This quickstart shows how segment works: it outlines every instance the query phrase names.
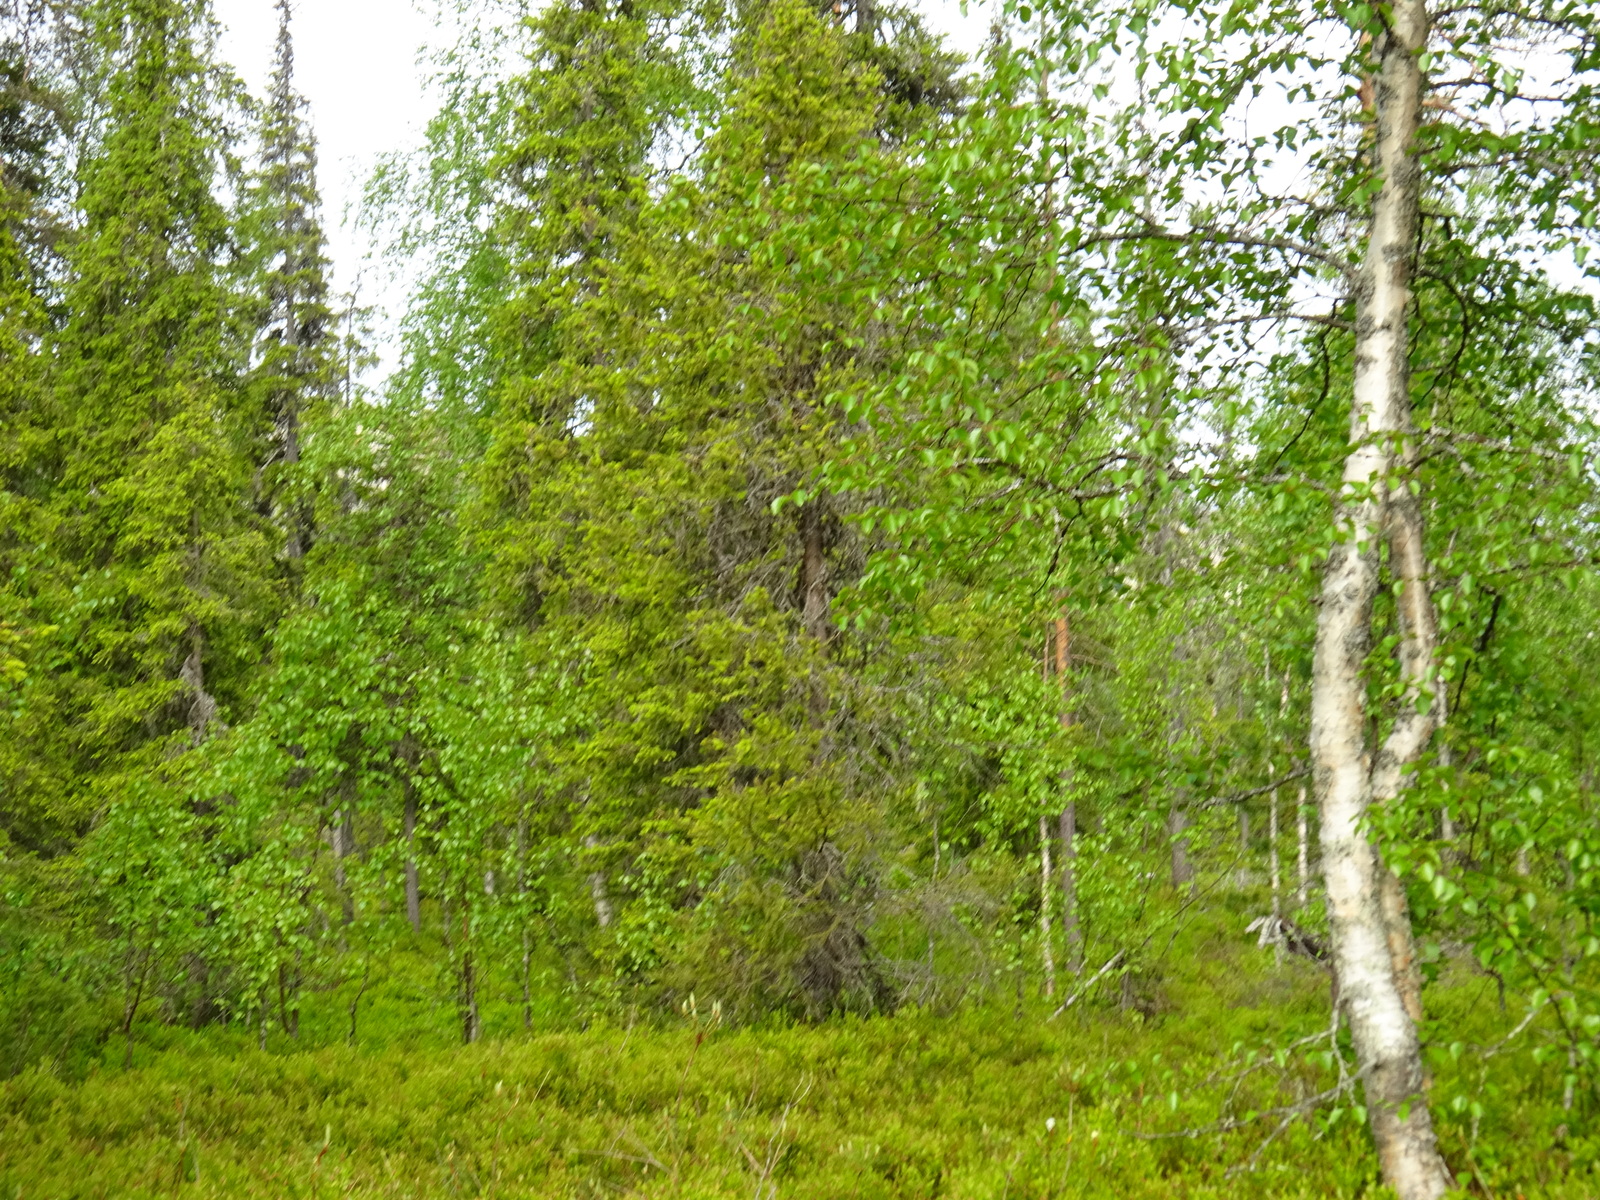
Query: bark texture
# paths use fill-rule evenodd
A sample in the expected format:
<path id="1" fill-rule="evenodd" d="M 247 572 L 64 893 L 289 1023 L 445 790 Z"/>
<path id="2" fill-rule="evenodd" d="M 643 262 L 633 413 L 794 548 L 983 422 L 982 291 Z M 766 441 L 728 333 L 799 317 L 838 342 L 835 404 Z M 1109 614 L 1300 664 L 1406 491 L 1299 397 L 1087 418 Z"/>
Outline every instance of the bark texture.
<path id="1" fill-rule="evenodd" d="M 827 641 L 831 634 L 829 575 L 827 556 L 827 515 L 821 497 L 809 501 L 801 508 L 800 517 L 802 541 L 802 557 L 799 587 L 803 624 L 809 634 L 818 640 Z"/>
<path id="2" fill-rule="evenodd" d="M 1066 948 L 1066 970 L 1073 975 L 1079 975 L 1083 967 L 1083 940 L 1078 911 L 1076 887 L 1076 835 L 1077 813 L 1075 802 L 1069 801 L 1059 818 L 1059 833 L 1062 849 L 1061 881 L 1063 905 L 1063 920 Z"/>
<path id="3" fill-rule="evenodd" d="M 1045 998 L 1053 998 L 1056 990 L 1056 972 L 1052 944 L 1053 870 L 1051 860 L 1051 837 L 1047 819 L 1042 813 L 1039 819 L 1039 831 L 1041 855 L 1041 874 L 1040 878 L 1041 894 L 1040 927 Z"/>
<path id="4" fill-rule="evenodd" d="M 615 908 L 610 895 L 606 873 L 602 870 L 595 870 L 589 874 L 587 879 L 598 925 L 603 929 L 609 928 L 615 918 Z M 583 843 L 586 849 L 595 850 L 601 845 L 596 835 L 587 835 Z"/>
<path id="5" fill-rule="evenodd" d="M 1193 864 L 1189 853 L 1189 842 L 1186 832 L 1189 827 L 1189 820 L 1181 798 L 1175 798 L 1168 812 L 1168 834 L 1170 841 L 1171 865 L 1171 882 L 1174 889 L 1182 890 L 1193 886 L 1195 875 Z"/>
<path id="6" fill-rule="evenodd" d="M 1282 917 L 1281 888 L 1281 868 L 1279 848 L 1279 796 L 1275 786 L 1269 795 L 1269 867 L 1272 913 L 1275 920 Z M 1275 774 L 1269 764 L 1269 771 Z"/>
<path id="7" fill-rule="evenodd" d="M 1306 789 L 1302 785 L 1298 792 L 1296 807 L 1297 835 L 1297 886 L 1296 901 L 1297 907 L 1304 907 L 1308 901 L 1310 881 L 1308 811 Z"/>
<path id="8" fill-rule="evenodd" d="M 1065 967 L 1071 975 L 1079 975 L 1083 965 L 1083 942 L 1078 910 L 1076 881 L 1077 853 L 1077 810 L 1075 800 L 1068 799 L 1058 819 L 1058 830 L 1061 846 L 1060 877 L 1066 952 Z M 1053 631 L 1053 664 L 1062 692 L 1060 723 L 1063 729 L 1070 729 L 1076 721 L 1072 701 L 1071 669 L 1072 665 L 1071 630 L 1068 615 L 1064 612 L 1056 619 Z M 1062 774 L 1063 791 L 1070 795 L 1072 781 L 1070 769 Z"/>
<path id="9" fill-rule="evenodd" d="M 219 706 L 217 701 L 206 689 L 204 668 L 205 646 L 204 635 L 198 625 L 192 625 L 189 632 L 190 650 L 180 669 L 179 676 L 181 684 L 193 699 L 187 714 L 193 744 L 198 747 L 205 741 L 213 724 L 222 727 L 218 716 Z"/>
<path id="10" fill-rule="evenodd" d="M 1401 590 L 1402 630 L 1401 669 L 1419 697 L 1432 668 L 1433 646 L 1419 510 L 1404 482 L 1393 488 L 1395 472 L 1407 466 L 1403 444 L 1410 427 L 1407 318 L 1420 203 L 1420 166 L 1414 153 L 1425 85 L 1417 59 L 1428 34 L 1424 0 L 1399 0 L 1390 11 L 1390 24 L 1372 49 L 1378 67 L 1372 89 L 1375 132 L 1373 147 L 1381 187 L 1373 202 L 1369 239 L 1358 285 L 1351 435 L 1337 520 L 1338 538 L 1325 563 L 1313 671 L 1311 745 L 1334 964 L 1342 1003 L 1360 1063 L 1369 1117 L 1385 1181 L 1402 1200 L 1436 1200 L 1453 1182 L 1440 1155 L 1426 1102 L 1417 1021 L 1420 1009 L 1409 996 L 1410 934 L 1402 893 L 1365 828 L 1370 804 L 1398 795 L 1405 769 L 1422 753 L 1432 733 L 1432 717 L 1404 704 L 1391 735 L 1375 755 L 1365 742 L 1369 711 L 1363 669 L 1372 641 L 1373 602 L 1379 586 L 1379 542 L 1387 536 Z"/>
<path id="11" fill-rule="evenodd" d="M 415 785 L 408 781 L 405 788 L 404 823 L 404 834 L 406 845 L 406 860 L 404 866 L 407 919 L 415 932 L 421 932 L 420 893 L 419 871 L 415 847 L 415 835 L 418 812 L 418 801 Z"/>

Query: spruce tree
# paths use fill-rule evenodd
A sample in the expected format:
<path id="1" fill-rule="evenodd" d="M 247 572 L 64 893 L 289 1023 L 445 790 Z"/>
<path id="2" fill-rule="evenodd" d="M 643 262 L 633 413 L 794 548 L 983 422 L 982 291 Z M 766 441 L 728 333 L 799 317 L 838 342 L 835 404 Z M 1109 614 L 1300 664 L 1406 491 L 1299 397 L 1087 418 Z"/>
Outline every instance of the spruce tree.
<path id="1" fill-rule="evenodd" d="M 49 205 L 48 155 L 63 135 L 65 102 L 50 83 L 42 31 L 31 27 L 29 14 L 11 15 L 0 50 L 0 845 L 47 851 L 61 847 L 59 791 L 25 697 L 48 628 L 36 602 L 43 501 L 49 496 L 51 474 L 49 390 L 41 344 L 48 331 Z"/>
<path id="2" fill-rule="evenodd" d="M 860 764 L 863 704 L 842 700 L 850 684 L 832 661 L 831 594 L 854 567 L 838 511 L 824 497 L 775 513 L 773 503 L 810 483 L 830 435 L 826 390 L 853 369 L 852 331 L 878 314 L 838 304 L 815 255 L 835 253 L 831 234 L 811 243 L 797 215 L 817 212 L 833 184 L 879 154 L 891 97 L 837 25 L 800 2 L 776 2 L 744 15 L 718 82 L 718 129 L 671 181 L 653 179 L 652 154 L 677 102 L 658 32 L 636 7 L 553 9 L 542 22 L 510 176 L 519 193 L 505 224 L 523 290 L 506 305 L 502 329 L 523 369 L 503 390 L 485 479 L 494 586 L 505 613 L 578 680 L 564 736 L 539 750 L 539 786 L 562 797 L 602 951 L 649 972 L 635 981 L 720 991 L 747 1009 L 775 1006 L 820 1014 L 840 1005 L 881 1006 L 890 996 L 862 935 L 872 886 L 860 852 L 876 819 Z"/>
<path id="3" fill-rule="evenodd" d="M 66 765 L 79 829 L 110 806 L 177 783 L 196 748 L 244 707 L 260 656 L 261 629 L 275 602 L 266 537 L 250 506 L 253 474 L 233 298 L 221 268 L 233 231 L 215 191 L 227 140 L 221 115 L 223 79 L 204 56 L 210 33 L 207 7 L 197 0 L 99 0 L 85 16 L 103 66 L 97 120 L 89 131 L 78 169 L 80 226 L 65 248 L 64 323 L 53 339 L 60 473 L 50 505 L 51 620 L 61 628 L 62 659 L 46 698 L 53 757 Z"/>
<path id="4" fill-rule="evenodd" d="M 280 0 L 276 61 L 260 128 L 261 157 L 247 187 L 239 231 L 251 277 L 248 285 L 255 307 L 255 347 L 249 390 L 252 419 L 258 423 L 256 458 L 261 467 L 260 504 L 281 531 L 284 557 L 292 563 L 302 559 L 311 536 L 309 504 L 293 498 L 295 469 L 301 461 L 307 420 L 336 387 L 336 318 L 329 305 L 328 264 L 320 218 L 316 146 L 308 123 L 305 100 L 295 89 L 289 0 Z"/>

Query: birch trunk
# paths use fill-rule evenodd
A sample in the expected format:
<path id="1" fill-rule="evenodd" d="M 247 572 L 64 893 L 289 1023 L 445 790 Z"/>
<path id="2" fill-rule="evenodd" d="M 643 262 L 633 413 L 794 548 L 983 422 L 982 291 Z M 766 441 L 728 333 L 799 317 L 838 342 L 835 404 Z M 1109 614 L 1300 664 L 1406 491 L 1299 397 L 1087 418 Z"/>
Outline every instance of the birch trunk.
<path id="1" fill-rule="evenodd" d="M 1281 965 L 1283 956 L 1283 935 L 1281 891 L 1281 868 L 1279 850 L 1279 795 L 1275 785 L 1269 793 L 1269 868 L 1271 899 L 1271 914 L 1273 921 L 1275 962 Z M 1275 768 L 1269 763 L 1269 778 L 1275 783 Z"/>
<path id="2" fill-rule="evenodd" d="M 1397 588 L 1397 609 L 1401 638 L 1398 650 L 1399 669 L 1405 690 L 1390 733 L 1379 750 L 1372 769 L 1372 802 L 1380 806 L 1395 800 L 1404 788 L 1406 772 L 1419 760 L 1436 731 L 1444 708 L 1436 691 L 1437 620 L 1430 594 L 1420 498 L 1406 486 L 1416 458 L 1408 390 L 1395 404 L 1393 431 L 1396 436 L 1395 485 L 1385 489 L 1385 530 L 1390 553 L 1390 566 Z M 1421 984 L 1407 902 L 1401 882 L 1390 869 L 1383 870 L 1383 901 L 1392 958 L 1406 1007 L 1414 1022 L 1422 1021 Z"/>
<path id="3" fill-rule="evenodd" d="M 611 925 L 615 916 L 614 906 L 610 896 L 607 878 L 604 870 L 595 870 L 588 875 L 588 882 L 598 924 L 603 930 Z M 600 844 L 598 837 L 592 834 L 585 837 L 583 844 L 589 850 L 596 850 Z"/>
<path id="4" fill-rule="evenodd" d="M 519 820 L 517 828 L 517 844 L 518 860 L 517 887 L 521 912 L 521 969 L 520 978 L 523 1021 L 525 1032 L 532 1032 L 531 970 L 533 951 L 533 940 L 527 912 L 528 878 L 527 860 L 528 854 L 528 819 L 525 811 Z"/>
<path id="5" fill-rule="evenodd" d="M 1171 882 L 1175 890 L 1182 890 L 1192 887 L 1194 880 L 1194 869 L 1189 854 L 1189 843 L 1185 832 L 1189 826 L 1188 817 L 1181 799 L 1175 796 L 1169 809 L 1168 820 L 1168 832 L 1171 854 Z"/>
<path id="6" fill-rule="evenodd" d="M 1374 150 L 1381 187 L 1373 202 L 1368 243 L 1358 285 L 1351 438 L 1336 521 L 1337 539 L 1326 561 L 1319 608 L 1312 685 L 1311 751 L 1321 818 L 1322 855 L 1335 971 L 1362 1076 L 1370 1122 L 1385 1180 L 1401 1200 L 1433 1200 L 1449 1191 L 1452 1180 L 1438 1150 L 1426 1100 L 1417 1024 L 1407 1000 L 1402 942 L 1409 942 L 1409 924 L 1394 880 L 1365 826 L 1371 801 L 1397 793 L 1404 768 L 1420 754 L 1432 732 L 1430 717 L 1404 705 L 1393 732 L 1374 760 L 1365 742 L 1368 714 L 1363 665 L 1371 646 L 1373 603 L 1379 584 L 1378 540 L 1389 535 L 1402 595 L 1402 666 L 1409 686 L 1424 687 L 1433 651 L 1423 614 L 1431 615 L 1422 560 L 1420 509 L 1408 514 L 1409 489 L 1395 488 L 1394 503 L 1385 503 L 1393 471 L 1405 458 L 1394 451 L 1409 425 L 1408 314 L 1412 263 L 1420 206 L 1420 168 L 1414 153 L 1424 85 L 1417 58 L 1428 33 L 1424 0 L 1398 0 L 1390 11 L 1390 24 L 1374 49 L 1379 68 L 1372 92 L 1376 122 Z"/>
<path id="7" fill-rule="evenodd" d="M 346 807 L 334 813 L 328 836 L 333 862 L 333 873 L 336 890 L 340 896 L 343 913 L 343 923 L 347 926 L 354 922 L 355 914 L 353 894 L 348 881 L 344 861 L 352 851 L 354 842 L 353 819 L 350 810 Z"/>
<path id="8" fill-rule="evenodd" d="M 1269 794 L 1269 867 L 1272 913 L 1274 918 L 1280 918 L 1282 914 L 1281 891 L 1281 866 L 1279 850 L 1279 795 L 1275 786 Z M 1269 777 L 1275 782 L 1275 771 L 1269 764 Z"/>
<path id="9" fill-rule="evenodd" d="M 1187 798 L 1187 787 L 1181 785 L 1174 787 L 1169 800 L 1166 827 L 1169 842 L 1171 883 L 1175 891 L 1191 890 L 1194 880 L 1194 868 L 1189 853 Z M 1185 735 L 1181 685 L 1174 681 L 1171 687 L 1169 701 L 1172 712 L 1172 721 L 1169 730 L 1170 762 L 1179 763 Z M 1172 654 L 1174 660 L 1180 664 L 1186 657 L 1186 649 L 1181 638 L 1174 643 Z M 1163 569 L 1165 578 L 1170 582 L 1170 561 Z"/>
<path id="10" fill-rule="evenodd" d="M 1053 872 L 1050 847 L 1051 837 L 1046 816 L 1041 814 L 1039 818 L 1039 830 L 1041 853 L 1041 874 L 1040 878 L 1041 896 L 1040 928 L 1044 979 L 1044 994 L 1047 999 L 1054 997 L 1056 988 L 1056 976 L 1052 942 Z"/>
<path id="11" fill-rule="evenodd" d="M 1309 864 L 1309 831 L 1307 797 L 1306 789 L 1303 784 L 1298 791 L 1296 807 L 1297 829 L 1297 891 L 1296 898 L 1297 908 L 1303 908 L 1309 900 L 1310 871 Z"/>
<path id="12" fill-rule="evenodd" d="M 1237 808 L 1237 818 L 1239 841 L 1238 867 L 1235 873 L 1235 886 L 1242 890 L 1252 887 L 1252 872 L 1250 866 L 1251 820 L 1245 801 L 1239 801 Z"/>
<path id="13" fill-rule="evenodd" d="M 415 832 L 418 813 L 418 803 L 415 785 L 408 779 L 405 786 L 404 811 L 404 834 L 406 845 L 406 858 L 404 866 L 406 907 L 408 920 L 414 931 L 420 933 L 421 928 L 419 871 L 415 847 Z"/>
<path id="14" fill-rule="evenodd" d="M 190 649 L 180 669 L 179 680 L 193 697 L 188 716 L 193 745 L 198 746 L 205 741 L 213 724 L 225 729 L 218 716 L 219 704 L 206 688 L 204 668 L 205 646 L 204 634 L 198 624 L 191 624 L 189 631 Z M 190 585 L 198 589 L 198 583 Z"/>
<path id="15" fill-rule="evenodd" d="M 1077 814 L 1075 801 L 1069 801 L 1059 817 L 1059 832 L 1062 848 L 1061 882 L 1063 897 L 1063 921 L 1066 949 L 1066 971 L 1075 976 L 1081 974 L 1083 967 L 1083 940 L 1078 911 L 1076 884 L 1076 834 Z"/>

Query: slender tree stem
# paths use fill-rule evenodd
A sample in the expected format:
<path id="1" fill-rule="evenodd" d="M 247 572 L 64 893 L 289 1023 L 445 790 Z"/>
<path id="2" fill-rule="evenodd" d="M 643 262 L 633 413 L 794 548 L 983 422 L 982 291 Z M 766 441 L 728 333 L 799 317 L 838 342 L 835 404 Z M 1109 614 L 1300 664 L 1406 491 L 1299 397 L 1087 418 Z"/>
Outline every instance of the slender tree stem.
<path id="1" fill-rule="evenodd" d="M 1336 539 L 1324 568 L 1313 668 L 1311 752 L 1322 823 L 1322 855 L 1336 977 L 1362 1073 L 1370 1122 L 1385 1179 L 1402 1200 L 1436 1200 L 1453 1182 L 1438 1150 L 1426 1099 L 1416 1016 L 1407 996 L 1409 925 L 1397 884 L 1368 833 L 1368 808 L 1381 789 L 1398 790 L 1399 774 L 1432 733 L 1426 716 L 1401 713 L 1377 763 L 1369 768 L 1366 658 L 1372 642 L 1373 603 L 1379 587 L 1378 543 L 1388 529 L 1392 546 L 1416 561 L 1398 560 L 1405 628 L 1401 657 L 1408 684 L 1422 688 L 1431 655 L 1420 597 L 1426 591 L 1418 520 L 1391 511 L 1389 500 L 1415 499 L 1405 486 L 1392 487 L 1396 445 L 1409 423 L 1408 320 L 1412 263 L 1420 210 L 1420 169 L 1415 148 L 1425 84 L 1417 60 L 1427 38 L 1428 18 L 1422 0 L 1399 0 L 1389 12 L 1390 24 L 1373 49 L 1380 68 L 1374 81 L 1375 167 L 1382 184 L 1373 201 L 1366 257 L 1359 279 L 1350 441 L 1336 521 Z"/>

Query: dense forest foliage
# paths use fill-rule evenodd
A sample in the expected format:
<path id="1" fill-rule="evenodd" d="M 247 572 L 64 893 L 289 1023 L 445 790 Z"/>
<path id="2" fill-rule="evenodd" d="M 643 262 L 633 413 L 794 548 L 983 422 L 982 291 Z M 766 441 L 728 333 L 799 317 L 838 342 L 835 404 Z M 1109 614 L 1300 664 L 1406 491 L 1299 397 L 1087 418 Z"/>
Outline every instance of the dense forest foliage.
<path id="1" fill-rule="evenodd" d="M 1322 1011 L 1285 1002 L 1281 1026 L 1251 1032 L 1298 1090 L 1207 1128 L 1355 1111 L 1398 1195 L 1433 1198 L 1484 1167 L 1440 1151 L 1439 1122 L 1481 1118 L 1483 1080 L 1432 1084 L 1444 1061 L 1498 1056 L 1540 1087 L 1567 1138 L 1600 1100 L 1600 779 L 1587 742 L 1600 718 L 1600 478 L 1595 461 L 1600 342 L 1590 257 L 1600 216 L 1600 5 L 1060 0 L 1007 6 L 972 61 L 943 46 L 916 10 L 878 1 L 462 0 L 422 149 L 390 159 L 369 184 L 364 219 L 412 288 L 394 370 L 375 385 L 366 313 L 330 287 L 313 128 L 296 84 L 288 0 L 270 88 L 254 97 L 218 58 L 207 0 L 11 0 L 0 63 L 0 1073 L 118 1071 L 185 1027 L 279 1051 L 443 1031 L 466 1043 L 590 1029 L 821 1026 L 916 1009 L 919 1020 L 1097 1011 L 1156 1024 L 1218 928 L 1265 978 L 1321 979 Z"/>

